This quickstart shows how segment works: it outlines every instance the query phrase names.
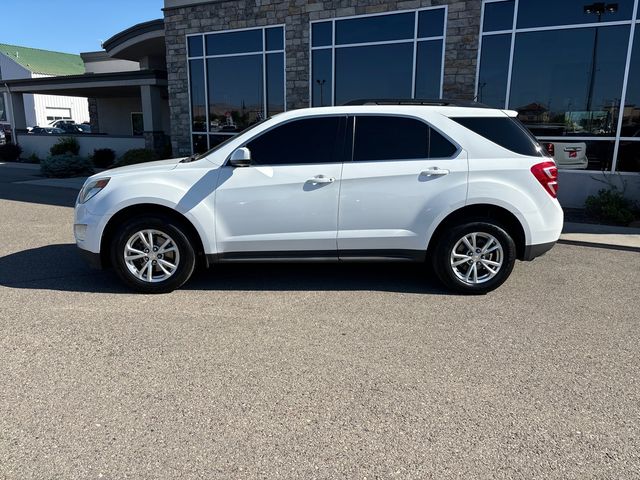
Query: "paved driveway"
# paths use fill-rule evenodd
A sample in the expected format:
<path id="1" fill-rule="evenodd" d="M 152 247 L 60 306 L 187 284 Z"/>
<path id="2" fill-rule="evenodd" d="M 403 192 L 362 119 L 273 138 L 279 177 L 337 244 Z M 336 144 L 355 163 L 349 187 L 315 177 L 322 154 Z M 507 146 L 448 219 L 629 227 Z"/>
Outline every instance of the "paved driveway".
<path id="1" fill-rule="evenodd" d="M 448 295 L 419 268 L 392 265 L 226 266 L 199 275 L 183 290 L 164 296 L 135 295 L 123 290 L 111 272 L 91 272 L 76 255 L 71 236 L 71 208 L 65 206 L 64 193 L 46 193 L 38 204 L 14 200 L 18 193 L 0 184 L 0 336 L 0 479 L 151 478 L 419 478 L 640 478 L 640 388 L 639 384 L 640 306 L 640 253 L 561 245 L 531 264 L 518 264 L 510 280 L 497 292 L 474 298 Z"/>

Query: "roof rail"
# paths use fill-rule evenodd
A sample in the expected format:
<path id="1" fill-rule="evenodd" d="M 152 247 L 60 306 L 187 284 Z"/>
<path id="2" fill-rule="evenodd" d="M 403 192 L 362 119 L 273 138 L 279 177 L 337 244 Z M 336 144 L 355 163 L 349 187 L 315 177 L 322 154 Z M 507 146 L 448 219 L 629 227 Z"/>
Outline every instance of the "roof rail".
<path id="1" fill-rule="evenodd" d="M 479 102 L 464 100 L 442 99 L 358 99 L 342 104 L 345 106 L 372 105 L 409 105 L 432 106 L 450 106 L 461 107 L 484 108 L 492 108 Z"/>

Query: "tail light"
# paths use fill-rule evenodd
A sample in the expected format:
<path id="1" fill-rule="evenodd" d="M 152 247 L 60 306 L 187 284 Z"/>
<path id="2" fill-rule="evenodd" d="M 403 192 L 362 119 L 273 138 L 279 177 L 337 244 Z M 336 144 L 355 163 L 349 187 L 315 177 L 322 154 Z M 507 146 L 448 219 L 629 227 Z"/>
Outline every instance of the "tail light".
<path id="1" fill-rule="evenodd" d="M 544 145 L 546 150 L 549 155 L 549 156 L 554 157 L 555 153 L 555 148 L 554 143 L 545 143 Z"/>
<path id="2" fill-rule="evenodd" d="M 548 161 L 531 166 L 531 172 L 543 187 L 553 198 L 557 198 L 558 184 L 558 171 L 554 162 Z"/>

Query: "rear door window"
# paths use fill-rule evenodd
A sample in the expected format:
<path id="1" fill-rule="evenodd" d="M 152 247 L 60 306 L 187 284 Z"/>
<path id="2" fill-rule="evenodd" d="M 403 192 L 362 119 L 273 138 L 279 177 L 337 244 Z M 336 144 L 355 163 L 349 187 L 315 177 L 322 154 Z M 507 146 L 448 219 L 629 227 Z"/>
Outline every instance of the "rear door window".
<path id="1" fill-rule="evenodd" d="M 353 161 L 367 161 L 406 160 L 436 158 L 449 158 L 457 151 L 457 147 L 428 125 L 422 121 L 414 118 L 387 116 L 356 116 Z"/>
<path id="2" fill-rule="evenodd" d="M 541 147 L 535 138 L 518 119 L 506 117 L 452 117 L 451 119 L 496 144 L 515 153 L 523 155 L 540 157 L 544 155 Z"/>

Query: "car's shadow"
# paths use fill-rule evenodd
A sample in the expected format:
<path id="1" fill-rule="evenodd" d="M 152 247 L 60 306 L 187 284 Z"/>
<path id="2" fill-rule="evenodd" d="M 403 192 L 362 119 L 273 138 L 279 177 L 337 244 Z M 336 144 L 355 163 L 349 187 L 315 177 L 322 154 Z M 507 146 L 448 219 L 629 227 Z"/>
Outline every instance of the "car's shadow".
<path id="1" fill-rule="evenodd" d="M 352 263 L 342 264 L 316 263 L 312 264 L 231 264 L 217 265 L 210 269 L 200 271 L 182 288 L 187 290 L 218 291 L 303 291 L 307 290 L 318 291 L 386 291 L 390 292 L 447 294 L 424 265 L 398 263 L 360 264 Z M 132 292 L 122 285 L 113 271 L 100 271 L 89 269 L 73 244 L 56 244 L 17 252 L 0 258 L 0 285 L 14 288 L 55 290 L 59 291 L 126 294 Z"/>

